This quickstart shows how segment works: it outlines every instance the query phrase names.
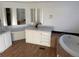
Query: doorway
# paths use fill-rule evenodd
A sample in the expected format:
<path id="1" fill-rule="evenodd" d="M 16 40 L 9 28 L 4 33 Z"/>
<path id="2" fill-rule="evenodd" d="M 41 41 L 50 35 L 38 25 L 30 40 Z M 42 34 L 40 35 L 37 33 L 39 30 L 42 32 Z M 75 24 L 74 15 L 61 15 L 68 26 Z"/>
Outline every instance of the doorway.
<path id="1" fill-rule="evenodd" d="M 6 15 L 7 25 L 10 26 L 11 24 L 11 8 L 6 8 Z"/>

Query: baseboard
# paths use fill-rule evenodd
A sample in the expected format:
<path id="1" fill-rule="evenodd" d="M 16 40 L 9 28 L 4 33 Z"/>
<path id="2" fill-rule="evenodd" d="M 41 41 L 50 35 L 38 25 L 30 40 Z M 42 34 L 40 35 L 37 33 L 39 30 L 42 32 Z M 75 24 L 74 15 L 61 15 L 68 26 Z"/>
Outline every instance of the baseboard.
<path id="1" fill-rule="evenodd" d="M 79 33 L 72 33 L 68 32 L 58 31 L 52 31 L 52 33 L 57 33 L 68 34 L 79 36 Z"/>

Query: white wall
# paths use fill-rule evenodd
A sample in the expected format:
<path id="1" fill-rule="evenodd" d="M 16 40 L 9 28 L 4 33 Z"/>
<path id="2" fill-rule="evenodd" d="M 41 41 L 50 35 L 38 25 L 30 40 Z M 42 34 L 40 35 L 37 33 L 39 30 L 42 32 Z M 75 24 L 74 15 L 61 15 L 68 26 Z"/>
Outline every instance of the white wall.
<path id="1" fill-rule="evenodd" d="M 13 22 L 12 25 L 17 25 L 16 21 L 15 23 L 16 19 L 16 8 L 25 8 L 26 10 L 26 17 L 27 21 L 26 21 L 28 24 L 28 20 L 30 24 L 30 13 L 29 9 L 35 7 L 39 8 L 43 8 L 43 21 L 44 21 L 43 25 L 54 26 L 54 30 L 58 31 L 62 31 L 75 33 L 79 33 L 79 25 L 78 27 L 79 23 L 79 2 L 32 2 L 34 3 L 30 2 L 25 2 L 27 3 L 23 2 L 25 3 L 17 2 L 18 3 L 14 2 L 3 2 L 2 4 L 3 8 L 8 7 L 9 7 L 13 9 L 13 13 L 12 17 L 14 18 L 12 18 Z M 50 18 L 50 15 L 52 15 L 52 18 Z"/>
<path id="2" fill-rule="evenodd" d="M 1 4 L 0 7 L 0 28 L 2 23 L 1 22 Z"/>
<path id="3" fill-rule="evenodd" d="M 30 6 L 29 3 L 25 4 L 27 3 L 23 3 L 11 2 L 0 2 L 2 5 L 2 19 L 5 27 L 6 26 L 7 26 L 5 14 L 5 8 L 11 8 L 12 14 L 12 20 L 11 18 L 12 22 L 12 25 L 17 25 L 17 18 L 16 14 L 17 16 L 16 12 L 16 8 L 22 8 L 26 10 L 26 19 L 27 19 L 26 23 L 29 21 L 30 22 L 28 18 L 31 18 L 27 16 L 31 16 L 29 14 L 30 11 L 29 10 Z"/>
<path id="4" fill-rule="evenodd" d="M 44 25 L 54 26 L 54 30 L 58 31 L 62 31 L 75 33 L 79 33 L 79 25 L 78 27 L 79 23 L 79 2 L 51 2 L 43 3 L 45 2 L 41 3 L 37 3 L 35 4 L 34 2 L 34 7 L 38 7 L 43 8 L 43 15 Z M 54 16 L 50 19 L 50 15 Z"/>
<path id="5" fill-rule="evenodd" d="M 1 13 L 2 15 L 1 10 L 1 3 L 0 6 L 0 21 L 1 19 Z"/>
<path id="6" fill-rule="evenodd" d="M 1 4 L 0 6 L 0 20 L 1 18 Z"/>

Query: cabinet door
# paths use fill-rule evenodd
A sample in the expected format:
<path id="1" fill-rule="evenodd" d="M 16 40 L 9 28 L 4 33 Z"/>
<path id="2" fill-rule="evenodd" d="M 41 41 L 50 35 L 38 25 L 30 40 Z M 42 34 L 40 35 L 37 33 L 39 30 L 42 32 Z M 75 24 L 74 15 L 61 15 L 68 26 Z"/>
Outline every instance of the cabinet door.
<path id="1" fill-rule="evenodd" d="M 25 37 L 26 43 L 30 43 L 31 42 L 30 37 L 30 32 L 31 31 L 27 30 L 25 32 Z"/>
<path id="2" fill-rule="evenodd" d="M 32 34 L 33 36 L 32 40 L 33 38 L 33 43 L 38 44 L 40 44 L 41 35 L 40 31 L 35 31 L 31 32 L 34 34 Z"/>
<path id="3" fill-rule="evenodd" d="M 26 30 L 26 42 L 29 43 L 33 43 L 34 41 L 34 34 L 32 30 Z"/>
<path id="4" fill-rule="evenodd" d="M 6 49 L 10 47 L 12 45 L 11 34 L 10 32 L 6 32 L 5 34 L 4 32 L 4 37 Z"/>
<path id="5" fill-rule="evenodd" d="M 0 36 L 0 53 L 2 53 L 5 49 L 5 42 L 3 38 L 4 38 L 2 34 Z"/>
<path id="6" fill-rule="evenodd" d="M 35 44 L 39 44 L 40 42 L 41 36 L 39 31 L 30 30 L 26 30 L 26 42 Z"/>

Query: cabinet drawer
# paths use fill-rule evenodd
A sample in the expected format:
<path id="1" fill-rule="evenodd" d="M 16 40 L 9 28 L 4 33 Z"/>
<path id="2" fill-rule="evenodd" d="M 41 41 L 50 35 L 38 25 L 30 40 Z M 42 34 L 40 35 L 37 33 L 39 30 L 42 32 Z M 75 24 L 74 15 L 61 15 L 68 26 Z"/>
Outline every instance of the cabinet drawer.
<path id="1" fill-rule="evenodd" d="M 44 38 L 42 38 L 41 41 L 50 42 L 50 39 Z"/>
<path id="2" fill-rule="evenodd" d="M 50 36 L 51 34 L 51 32 L 42 32 L 41 34 L 46 36 Z"/>
<path id="3" fill-rule="evenodd" d="M 50 38 L 52 37 L 50 36 L 46 36 L 42 35 L 41 38 L 51 39 Z"/>
<path id="4" fill-rule="evenodd" d="M 41 41 L 45 41 L 48 42 L 52 39 L 51 38 L 50 36 L 43 36 L 42 34 L 41 39 Z"/>
<path id="5" fill-rule="evenodd" d="M 41 43 L 40 41 L 40 45 L 46 46 L 50 47 L 50 42 L 46 42 L 42 41 Z"/>
<path id="6" fill-rule="evenodd" d="M 51 34 L 41 34 L 42 36 L 51 37 Z"/>

